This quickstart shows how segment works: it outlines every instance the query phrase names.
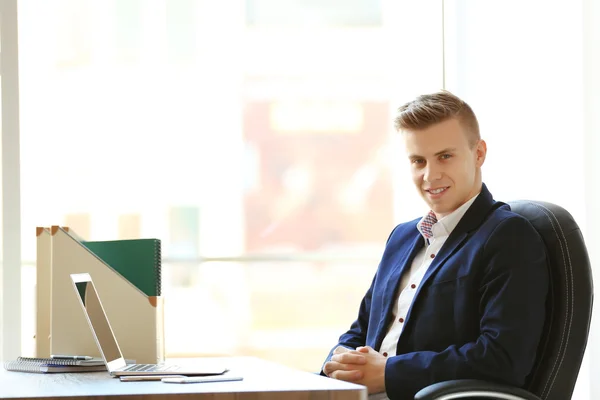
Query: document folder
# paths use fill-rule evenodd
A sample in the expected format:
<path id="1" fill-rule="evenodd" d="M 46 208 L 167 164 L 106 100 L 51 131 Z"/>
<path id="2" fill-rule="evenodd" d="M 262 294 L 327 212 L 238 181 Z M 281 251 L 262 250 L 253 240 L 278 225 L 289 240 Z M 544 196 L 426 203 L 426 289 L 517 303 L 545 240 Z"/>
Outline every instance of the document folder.
<path id="1" fill-rule="evenodd" d="M 126 256 L 119 256 L 119 248 L 123 247 L 126 240 L 109 242 L 82 242 L 71 232 L 54 225 L 51 229 L 51 259 L 52 267 L 50 349 L 52 354 L 82 354 L 94 356 L 100 356 L 98 349 L 77 298 L 73 293 L 70 274 L 79 273 L 89 273 L 93 278 L 99 292 L 103 297 L 103 305 L 125 357 L 134 360 L 138 363 L 159 363 L 164 361 L 164 329 L 163 298 L 159 296 L 160 290 L 160 241 L 153 240 L 134 243 L 129 249 L 138 248 L 136 251 L 126 251 Z M 134 265 L 130 264 L 136 260 L 135 252 L 140 250 L 139 261 Z M 151 264 L 144 264 L 143 259 L 151 260 Z M 140 274 L 137 280 L 133 278 L 134 274 Z M 105 259 L 111 259 L 111 264 Z"/>
<path id="2" fill-rule="evenodd" d="M 46 358 L 50 357 L 50 332 L 51 292 L 51 236 L 50 229 L 42 227 L 36 227 L 36 312 L 35 339 L 35 351 L 36 357 Z"/>

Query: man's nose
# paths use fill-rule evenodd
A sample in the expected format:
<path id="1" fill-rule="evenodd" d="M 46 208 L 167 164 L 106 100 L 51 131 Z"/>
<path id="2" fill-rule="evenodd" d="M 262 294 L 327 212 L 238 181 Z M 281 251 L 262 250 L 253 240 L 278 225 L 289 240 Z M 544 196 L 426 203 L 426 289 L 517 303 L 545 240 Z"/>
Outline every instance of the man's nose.
<path id="1" fill-rule="evenodd" d="M 425 168 L 424 175 L 423 179 L 427 182 L 432 182 L 440 179 L 441 177 L 441 169 L 436 166 L 431 164 L 427 164 Z"/>

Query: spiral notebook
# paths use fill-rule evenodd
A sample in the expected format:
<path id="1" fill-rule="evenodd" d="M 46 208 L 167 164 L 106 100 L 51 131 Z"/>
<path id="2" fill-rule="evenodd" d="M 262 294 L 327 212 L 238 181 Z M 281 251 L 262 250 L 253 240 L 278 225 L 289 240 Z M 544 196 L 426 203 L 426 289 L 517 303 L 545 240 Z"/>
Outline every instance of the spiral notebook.
<path id="1" fill-rule="evenodd" d="M 148 296 L 161 296 L 161 243 L 160 239 L 129 239 L 125 240 L 95 241 L 83 241 L 82 244 L 90 250 L 106 263 L 117 271 L 125 278 Z"/>
<path id="2" fill-rule="evenodd" d="M 9 371 L 41 373 L 55 373 L 78 372 L 89 372 L 106 371 L 106 366 L 103 360 L 99 358 L 96 358 L 92 360 L 70 360 L 64 359 L 42 358 L 19 357 L 15 360 L 4 363 L 5 369 Z"/>

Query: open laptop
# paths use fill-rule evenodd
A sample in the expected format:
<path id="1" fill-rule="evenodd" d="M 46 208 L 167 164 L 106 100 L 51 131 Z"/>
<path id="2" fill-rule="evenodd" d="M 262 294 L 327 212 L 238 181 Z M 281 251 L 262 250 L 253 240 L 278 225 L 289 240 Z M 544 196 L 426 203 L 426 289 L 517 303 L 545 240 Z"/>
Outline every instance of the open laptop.
<path id="1" fill-rule="evenodd" d="M 113 376 L 168 375 L 213 375 L 222 374 L 228 370 L 225 366 L 213 360 L 204 362 L 196 360 L 189 367 L 172 364 L 131 364 L 127 365 L 105 312 L 91 277 L 88 273 L 70 274 L 79 303 L 83 310 L 93 335 L 109 373 Z"/>

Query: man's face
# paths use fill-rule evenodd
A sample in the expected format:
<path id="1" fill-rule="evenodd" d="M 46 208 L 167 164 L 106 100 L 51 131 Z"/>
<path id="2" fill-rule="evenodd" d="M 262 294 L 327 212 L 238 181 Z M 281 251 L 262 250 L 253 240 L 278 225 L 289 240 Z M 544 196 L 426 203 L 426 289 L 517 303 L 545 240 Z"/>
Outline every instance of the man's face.
<path id="1" fill-rule="evenodd" d="M 439 219 L 451 213 L 478 193 L 481 187 L 481 175 L 480 168 L 485 160 L 486 152 L 486 143 L 480 139 L 475 145 L 471 146 L 463 128 L 456 119 L 451 119 L 432 126 L 426 129 L 415 131 L 403 130 L 402 133 L 411 167 L 412 177 L 417 189 L 422 197 Z"/>

